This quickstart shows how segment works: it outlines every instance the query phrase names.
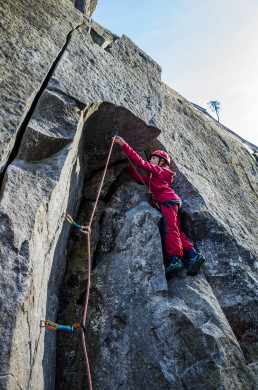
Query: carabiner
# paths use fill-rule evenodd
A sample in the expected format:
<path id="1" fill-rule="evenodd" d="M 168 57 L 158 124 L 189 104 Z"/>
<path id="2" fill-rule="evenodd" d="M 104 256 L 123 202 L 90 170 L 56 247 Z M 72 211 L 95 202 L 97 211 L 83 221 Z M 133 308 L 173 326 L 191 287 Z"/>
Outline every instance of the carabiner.
<path id="1" fill-rule="evenodd" d="M 89 233 L 90 234 L 91 234 L 91 230 L 90 227 L 86 226 L 81 226 L 80 231 L 85 234 Z"/>
<path id="2" fill-rule="evenodd" d="M 71 218 L 71 214 L 70 216 L 67 212 L 65 215 L 65 217 L 69 223 L 73 224 L 74 221 L 72 217 Z"/>

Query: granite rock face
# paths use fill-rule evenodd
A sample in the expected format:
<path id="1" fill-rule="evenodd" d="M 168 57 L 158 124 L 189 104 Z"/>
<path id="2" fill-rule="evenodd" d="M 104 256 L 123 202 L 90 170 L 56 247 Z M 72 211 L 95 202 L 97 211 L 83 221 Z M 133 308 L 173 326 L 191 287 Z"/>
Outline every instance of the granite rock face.
<path id="1" fill-rule="evenodd" d="M 245 339 L 249 334 L 249 352 L 245 355 L 250 364 L 257 353 L 255 324 L 257 313 L 257 240 L 258 232 L 255 211 L 257 203 L 257 167 L 254 157 L 239 140 L 215 121 L 207 123 L 199 112 L 194 112 L 189 103 L 185 105 L 182 112 L 182 100 L 166 87 L 167 95 L 166 116 L 178 118 L 176 123 L 164 124 L 164 131 L 158 139 L 164 144 L 176 163 L 175 169 L 180 171 L 175 184 L 176 191 L 182 198 L 187 216 L 186 227 L 196 245 L 211 261 L 209 265 L 205 267 L 205 274 L 241 345 L 245 348 Z M 166 138 L 169 133 L 172 141 L 168 143 Z M 188 181 L 192 183 L 192 189 L 188 185 Z"/>
<path id="2" fill-rule="evenodd" d="M 20 151 L 20 158 L 15 159 L 12 164 L 8 167 L 2 187 L 1 206 L 1 287 L 0 291 L 2 304 L 1 310 L 4 332 L 1 332 L 1 350 L 0 355 L 2 371 L 1 380 L 10 379 L 10 388 L 42 388 L 44 375 L 46 387 L 51 388 L 54 384 L 53 360 L 55 347 L 53 335 L 49 335 L 52 340 L 48 348 L 44 349 L 44 338 L 39 327 L 39 321 L 47 316 L 56 312 L 58 303 L 57 294 L 61 279 L 65 247 L 62 243 L 68 238 L 68 227 L 63 225 L 63 213 L 69 209 L 73 210 L 76 204 L 77 194 L 80 188 L 83 175 L 81 158 L 77 154 L 81 147 L 80 133 L 83 129 L 79 127 L 81 114 L 75 103 L 70 101 L 70 114 L 65 117 L 63 123 L 69 123 L 67 134 L 63 127 L 61 136 L 56 134 L 57 143 L 54 155 L 40 159 L 42 150 L 40 146 L 33 148 L 30 155 L 26 152 L 30 146 L 30 138 L 31 132 L 28 127 L 28 139 L 24 138 Z M 66 147 L 62 146 L 69 137 L 73 137 L 73 144 Z M 29 161 L 32 153 L 37 156 L 40 160 Z M 44 121 L 46 133 L 48 124 L 51 128 L 51 122 Z M 37 118 L 37 109 L 33 118 Z M 62 144 L 61 151 L 58 145 Z"/>
<path id="3" fill-rule="evenodd" d="M 167 282 L 164 276 L 163 254 L 159 229 L 161 214 L 148 205 L 144 189 L 136 184 L 130 184 L 127 176 L 121 175 L 112 189 L 105 207 L 101 206 L 102 214 L 100 220 L 98 245 L 94 257 L 94 270 L 92 274 L 92 288 L 87 330 L 88 348 L 92 371 L 92 377 L 95 388 L 104 389 L 186 389 L 229 389 L 234 388 L 253 389 L 252 378 L 241 350 L 229 324 L 212 290 L 203 273 L 194 278 L 187 276 L 185 271 Z M 83 248 L 84 262 L 86 256 L 84 243 L 73 236 L 70 242 L 70 253 L 67 276 L 61 292 L 63 297 L 59 314 L 59 322 L 66 322 L 71 314 L 80 316 L 83 309 L 80 297 L 84 282 L 80 266 L 76 271 L 70 272 L 80 261 Z M 75 350 L 71 347 L 80 343 L 79 335 L 69 339 L 64 335 L 58 335 L 57 388 L 68 389 L 76 383 L 76 388 L 84 388 L 87 382 L 85 375 L 80 375 L 83 358 L 81 349 L 74 356 Z M 72 296 L 67 297 L 67 291 L 72 291 Z"/>
<path id="4" fill-rule="evenodd" d="M 253 145 L 250 153 L 241 140 L 214 120 L 206 118 L 205 114 L 162 83 L 160 67 L 125 36 L 120 38 L 93 21 L 89 23 L 70 1 L 59 2 L 58 7 L 50 2 L 37 2 L 29 9 L 26 1 L 7 2 L 0 6 L 5 26 L 2 108 L 3 120 L 1 163 L 0 231 L 1 285 L 0 289 L 2 329 L 0 336 L 0 389 L 86 388 L 87 382 L 79 333 L 58 335 L 56 350 L 56 333 L 39 327 L 40 320 L 48 319 L 70 324 L 81 321 L 87 277 L 85 235 L 71 226 L 64 218 L 66 211 L 82 224 L 88 223 L 112 137 L 117 129 L 122 137 L 144 157 L 155 148 L 163 148 L 171 154 L 176 175 L 173 186 L 184 202 L 184 230 L 195 245 L 207 258 L 203 271 L 195 278 L 182 275 L 167 282 L 164 275 L 164 256 L 159 229 L 160 213 L 149 206 L 144 188 L 132 182 L 124 169 L 128 162 L 118 145 L 114 146 L 107 175 L 92 227 L 92 292 L 87 323 L 87 338 L 94 388 L 154 389 L 255 389 L 257 372 L 257 227 L 255 211 L 257 207 L 257 166 L 252 154 L 258 151 Z"/>
<path id="5" fill-rule="evenodd" d="M 76 8 L 82 12 L 87 17 L 91 17 L 95 9 L 97 4 L 97 0 L 73 0 L 75 7 Z"/>
<path id="6" fill-rule="evenodd" d="M 69 33 L 83 23 L 83 17 L 81 13 L 73 8 L 71 1 L 61 0 L 61 2 L 55 3 L 49 0 L 42 2 L 33 1 L 29 3 L 25 0 L 13 1 L 8 0 L 1 3 L 0 11 L 1 23 L 2 53 L 1 76 L 1 138 L 0 161 L 0 173 L 5 167 L 17 140 L 21 135 L 27 122 L 26 118 L 40 89 L 53 69 L 55 61 L 66 45 Z"/>

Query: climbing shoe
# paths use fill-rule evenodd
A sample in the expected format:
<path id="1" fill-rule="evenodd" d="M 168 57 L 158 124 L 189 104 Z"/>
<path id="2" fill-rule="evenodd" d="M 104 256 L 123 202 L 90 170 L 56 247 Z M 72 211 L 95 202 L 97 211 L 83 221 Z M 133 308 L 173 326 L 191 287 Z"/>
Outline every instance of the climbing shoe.
<path id="1" fill-rule="evenodd" d="M 190 256 L 190 262 L 188 268 L 187 275 L 193 276 L 197 275 L 200 269 L 200 268 L 205 261 L 205 259 L 203 255 L 199 254 L 194 250 L 196 249 L 190 249 L 188 252 L 189 258 Z"/>
<path id="2" fill-rule="evenodd" d="M 181 256 L 171 256 L 170 260 L 170 264 L 169 265 L 166 269 L 165 272 L 167 280 L 168 279 L 175 273 L 182 270 L 184 267 L 184 266 L 181 260 Z"/>

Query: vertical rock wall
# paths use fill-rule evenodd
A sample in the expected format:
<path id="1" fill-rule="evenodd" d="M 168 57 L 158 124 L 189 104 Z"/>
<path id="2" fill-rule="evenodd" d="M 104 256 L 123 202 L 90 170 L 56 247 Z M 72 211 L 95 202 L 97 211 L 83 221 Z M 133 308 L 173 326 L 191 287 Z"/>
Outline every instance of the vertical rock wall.
<path id="1" fill-rule="evenodd" d="M 164 276 L 164 270 L 161 240 L 158 226 L 161 218 L 160 213 L 148 205 L 144 188 L 136 184 L 131 184 L 128 176 L 121 174 L 102 202 L 96 220 L 101 216 L 99 226 L 95 226 L 94 232 L 98 231 L 98 244 L 95 252 L 90 305 L 86 332 L 94 386 L 99 389 L 140 389 L 144 388 L 157 389 L 211 389 L 253 389 L 253 379 L 236 339 L 203 273 L 194 278 L 187 276 L 185 272 L 167 282 Z M 73 267 L 86 257 L 84 240 L 74 232 L 69 247 L 68 269 L 61 292 L 63 297 L 59 314 L 59 320 L 64 323 L 71 315 L 76 319 L 83 309 L 82 297 L 86 282 L 80 267 L 73 271 Z M 80 335 L 75 335 L 68 340 L 67 336 L 60 334 L 58 338 L 57 388 L 70 389 L 75 383 L 77 388 L 84 388 L 87 384 L 83 362 L 82 349 L 77 347 L 80 343 Z M 84 202 L 80 213 L 81 217 L 85 217 Z M 72 291 L 71 297 L 67 291 Z"/>
<path id="2" fill-rule="evenodd" d="M 257 227 L 255 211 L 258 197 L 257 184 L 257 166 L 255 160 L 244 144 L 215 121 L 207 122 L 205 117 L 197 111 L 192 110 L 192 106 L 171 90 L 167 89 L 166 99 L 167 103 L 164 108 L 171 119 L 169 125 L 163 124 L 164 131 L 159 138 L 162 143 L 166 145 L 168 150 L 176 162 L 179 172 L 177 191 L 184 201 L 188 221 L 187 226 L 197 246 L 211 261 L 205 268 L 205 274 L 238 339 L 245 350 L 247 359 L 250 363 L 257 360 L 256 332 L 257 300 Z M 190 198 L 188 186 L 184 181 L 190 181 L 194 189 Z M 249 346 L 245 345 L 245 340 L 248 335 L 249 341 Z M 172 142 L 168 142 L 167 134 L 169 134 Z M 173 123 L 175 116 L 177 120 Z"/>
<path id="3" fill-rule="evenodd" d="M 99 158 L 93 167 L 89 167 L 89 160 L 82 149 L 92 152 L 91 141 L 105 140 L 102 154 L 114 132 L 114 116 L 121 127 L 126 129 L 130 124 L 137 129 L 141 129 L 142 135 L 138 148 L 145 148 L 159 133 L 151 111 L 146 111 L 147 96 L 152 88 L 155 92 L 157 101 L 161 87 L 159 67 L 124 36 L 115 51 L 134 52 L 134 64 L 118 63 L 119 53 L 112 55 L 93 40 L 98 34 L 93 34 L 93 27 L 86 22 L 81 30 L 72 31 L 60 58 L 56 50 L 56 61 L 49 76 L 50 80 L 45 86 L 45 73 L 34 75 L 40 79 L 33 88 L 38 89 L 42 83 L 44 88 L 40 91 L 33 113 L 29 113 L 25 123 L 21 140 L 14 145 L 12 140 L 8 138 L 9 155 L 13 151 L 13 157 L 9 160 L 2 177 L 0 206 L 1 222 L 1 243 L 0 247 L 1 265 L 1 317 L 3 321 L 3 330 L 0 337 L 2 347 L 0 352 L 1 370 L 0 378 L 1 388 L 54 388 L 55 376 L 55 334 L 39 328 L 40 320 L 50 318 L 55 319 L 58 307 L 57 295 L 65 266 L 65 252 L 70 226 L 63 218 L 63 214 L 67 211 L 74 215 L 81 199 L 83 182 L 86 168 L 88 176 L 91 170 L 102 166 L 103 160 Z M 2 107 L 2 111 L 9 120 L 11 110 L 15 109 L 15 120 L 12 124 L 18 133 L 25 111 L 17 110 L 12 104 L 12 93 L 18 93 L 24 98 L 23 91 L 25 84 L 21 75 L 17 74 L 18 81 L 16 90 L 10 84 L 6 85 L 5 93 L 8 97 L 6 105 Z M 34 32 L 34 25 L 41 24 L 37 14 L 32 14 L 29 25 L 20 25 L 22 37 L 25 30 Z M 76 19 L 79 14 L 71 8 L 67 9 L 67 4 L 59 4 L 59 13 L 70 14 Z M 94 112 L 99 112 L 103 116 L 109 116 L 109 121 L 103 124 L 102 120 L 92 119 Z M 44 39 L 48 40 L 48 34 L 55 33 L 55 15 L 53 11 L 53 27 L 42 33 Z M 19 3 L 19 13 L 26 16 L 28 11 L 26 3 Z M 128 138 L 137 146 L 134 129 Z M 136 90 L 136 105 L 129 91 Z M 161 108 L 157 112 L 157 122 L 161 120 Z M 85 144 L 85 135 L 88 131 L 91 136 Z M 119 147 L 114 155 L 114 159 L 119 158 Z M 92 132 L 94 124 L 98 126 L 97 133 Z M 105 37 L 110 41 L 111 33 L 106 32 Z M 32 35 L 32 43 L 37 42 L 38 38 Z M 23 67 L 28 62 L 21 57 Z M 13 49 L 18 56 L 19 46 Z M 45 8 L 38 5 L 44 15 Z M 9 138 L 12 131 L 6 130 Z M 26 56 L 31 52 L 24 49 Z M 48 53 L 47 47 L 42 55 Z M 157 69 L 153 76 L 152 69 Z M 112 102 L 108 107 L 105 102 Z M 1 9 L 7 13 L 5 6 Z M 131 108 L 133 113 L 127 110 Z M 121 89 L 117 90 L 119 84 Z"/>
<path id="4" fill-rule="evenodd" d="M 0 203 L 1 313 L 2 323 L 0 359 L 0 389 L 53 389 L 55 385 L 55 332 L 39 328 L 40 319 L 56 319 L 60 300 L 59 320 L 70 323 L 79 321 L 82 310 L 86 279 L 84 239 L 76 231 L 69 242 L 70 226 L 63 218 L 65 211 L 69 213 L 83 223 L 88 219 L 116 122 L 120 133 L 137 151 L 148 153 L 151 148 L 162 147 L 171 154 L 177 174 L 174 185 L 185 204 L 185 231 L 207 258 L 203 273 L 194 279 L 183 275 L 182 279 L 165 280 L 160 236 L 157 225 L 160 215 L 148 206 L 146 197 L 137 184 L 132 184 L 124 172 L 124 156 L 116 144 L 113 152 L 108 177 L 95 220 L 92 241 L 94 271 L 89 316 L 87 324 L 89 351 L 95 388 L 168 388 L 189 389 L 200 388 L 239 389 L 253 389 L 255 385 L 254 373 L 257 368 L 255 337 L 257 319 L 256 302 L 256 276 L 257 230 L 254 210 L 257 206 L 257 170 L 254 159 L 238 139 L 214 122 L 207 122 L 205 116 L 184 99 L 161 83 L 159 66 L 126 37 L 118 37 L 94 22 L 90 24 L 73 6 L 72 2 L 59 2 L 57 10 L 51 2 L 37 2 L 29 8 L 27 2 L 4 2 L 1 7 L 4 22 L 4 49 L 2 121 L 2 174 Z M 85 388 L 86 382 L 80 339 L 65 336 L 59 338 L 57 354 L 57 388 Z M 13 58 L 17 58 L 15 71 Z M 67 271 L 63 279 L 67 259 Z M 150 96 L 152 105 L 147 105 Z"/>
<path id="5" fill-rule="evenodd" d="M 15 156 L 15 142 L 21 137 L 27 122 L 26 118 L 40 89 L 53 69 L 54 63 L 66 45 L 69 33 L 83 23 L 83 15 L 78 11 L 74 10 L 72 2 L 65 0 L 56 3 L 49 0 L 43 2 L 19 0 L 15 1 L 1 1 L 0 10 L 2 46 L 1 50 L 3 57 L 1 68 L 1 104 L 0 108 L 1 118 L 0 174 L 4 170 L 11 153 Z"/>

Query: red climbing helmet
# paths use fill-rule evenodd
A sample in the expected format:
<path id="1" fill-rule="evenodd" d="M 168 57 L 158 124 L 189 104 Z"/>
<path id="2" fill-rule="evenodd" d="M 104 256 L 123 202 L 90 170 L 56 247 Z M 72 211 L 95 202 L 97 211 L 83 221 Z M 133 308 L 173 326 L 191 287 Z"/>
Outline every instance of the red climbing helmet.
<path id="1" fill-rule="evenodd" d="M 170 167 L 170 162 L 171 160 L 169 155 L 165 152 L 161 150 L 158 150 L 154 152 L 149 156 L 149 160 L 150 160 L 152 156 L 157 156 L 164 159 L 168 167 Z"/>

